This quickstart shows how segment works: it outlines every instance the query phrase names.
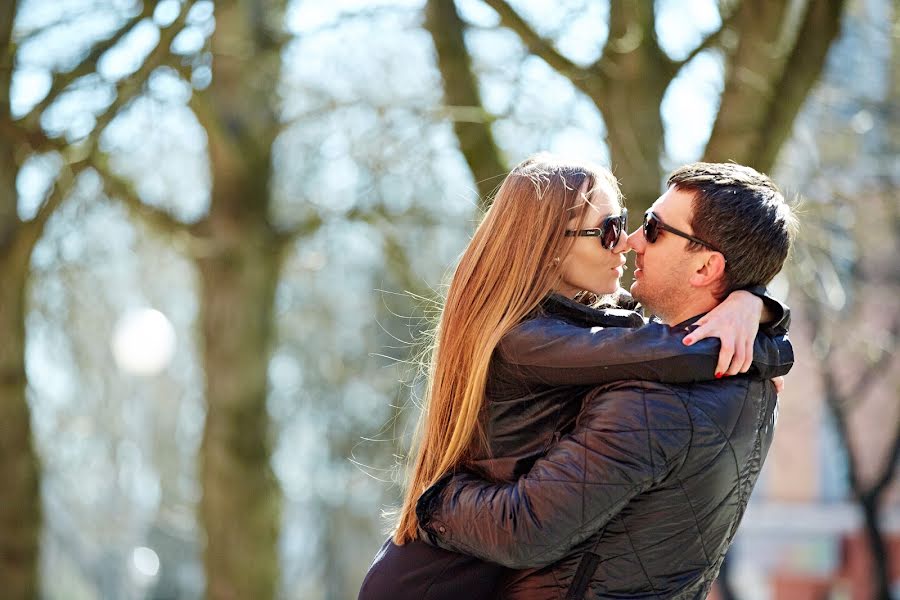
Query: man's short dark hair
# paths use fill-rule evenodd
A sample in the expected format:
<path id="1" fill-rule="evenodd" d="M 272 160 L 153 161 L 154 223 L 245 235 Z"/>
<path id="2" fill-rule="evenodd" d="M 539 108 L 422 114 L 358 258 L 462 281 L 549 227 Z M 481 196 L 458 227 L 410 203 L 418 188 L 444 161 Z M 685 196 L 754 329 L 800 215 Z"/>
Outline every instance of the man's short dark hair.
<path id="1" fill-rule="evenodd" d="M 797 227 L 796 219 L 781 193 L 771 179 L 749 167 L 731 163 L 707 163 L 699 162 L 680 167 L 669 176 L 668 185 L 693 194 L 691 227 L 694 236 L 707 242 L 721 251 L 727 260 L 722 287 L 716 292 L 719 300 L 733 291 L 750 286 L 768 284 L 781 269 L 788 255 Z M 698 251 L 708 249 L 689 241 L 688 250 Z"/>

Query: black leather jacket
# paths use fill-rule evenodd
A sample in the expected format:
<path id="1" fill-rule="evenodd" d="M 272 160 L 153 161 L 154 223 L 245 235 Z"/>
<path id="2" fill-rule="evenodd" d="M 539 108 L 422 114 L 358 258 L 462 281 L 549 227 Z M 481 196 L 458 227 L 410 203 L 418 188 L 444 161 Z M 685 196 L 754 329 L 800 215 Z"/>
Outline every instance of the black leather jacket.
<path id="1" fill-rule="evenodd" d="M 771 440 L 777 398 L 769 378 L 788 372 L 794 359 L 786 334 L 787 316 L 756 338 L 753 368 L 749 374 L 712 382 L 719 341 L 705 340 L 688 348 L 679 344 L 690 322 L 672 328 L 658 324 L 591 337 L 590 330 L 573 331 L 579 308 L 559 297 L 551 299 L 543 314 L 524 322 L 504 337 L 494 358 L 485 417 L 493 455 L 473 462 L 474 473 L 500 482 L 528 473 L 515 483 L 490 483 L 471 473 L 445 478 L 422 495 L 417 511 L 424 538 L 432 544 L 521 570 L 507 577 L 504 598 L 656 597 L 703 598 L 711 585 L 742 515 Z M 606 356 L 615 379 L 626 377 L 669 382 L 627 381 L 607 384 L 590 392 L 582 406 L 584 375 L 597 377 L 598 355 Z"/>
<path id="2" fill-rule="evenodd" d="M 597 385 L 631 379 L 675 383 L 688 383 L 713 380 L 720 347 L 719 339 L 709 338 L 686 347 L 681 343 L 691 326 L 672 327 L 656 322 L 647 323 L 639 313 L 623 309 L 596 310 L 559 295 L 550 295 L 537 311 L 502 338 L 491 361 L 486 391 L 486 402 L 482 420 L 490 447 L 466 466 L 488 479 L 511 481 L 528 472 L 534 461 L 573 426 L 585 395 Z M 775 376 L 794 359 L 791 347 L 785 336 L 790 317 L 787 307 L 775 303 L 763 290 L 755 290 L 779 318 L 762 329 L 755 340 L 753 364 L 748 375 L 764 379 Z"/>

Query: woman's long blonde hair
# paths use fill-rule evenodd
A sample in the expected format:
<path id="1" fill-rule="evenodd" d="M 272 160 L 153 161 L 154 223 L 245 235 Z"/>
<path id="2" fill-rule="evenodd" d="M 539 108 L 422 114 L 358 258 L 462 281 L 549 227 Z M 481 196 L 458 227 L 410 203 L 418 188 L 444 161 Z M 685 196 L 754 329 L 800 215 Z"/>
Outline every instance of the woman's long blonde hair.
<path id="1" fill-rule="evenodd" d="M 419 423 L 418 444 L 414 465 L 393 539 L 399 545 L 417 538 L 416 503 L 421 493 L 441 477 L 467 462 L 485 439 L 480 423 L 490 358 L 501 337 L 530 313 L 559 284 L 560 266 L 575 238 L 564 236 L 570 218 L 583 219 L 587 197 L 595 190 L 611 195 L 610 202 L 618 202 L 621 198 L 617 181 L 608 170 L 577 162 L 563 161 L 546 154 L 539 154 L 523 161 L 509 173 L 463 254 L 452 277 L 431 348 L 424 411 Z"/>

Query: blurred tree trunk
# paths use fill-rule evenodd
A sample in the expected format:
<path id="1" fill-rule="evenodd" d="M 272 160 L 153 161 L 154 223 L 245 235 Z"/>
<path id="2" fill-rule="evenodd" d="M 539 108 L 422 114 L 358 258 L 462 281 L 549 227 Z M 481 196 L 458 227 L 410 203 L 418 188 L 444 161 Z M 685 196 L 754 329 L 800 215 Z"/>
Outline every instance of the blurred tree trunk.
<path id="1" fill-rule="evenodd" d="M 837 355 L 834 342 L 828 341 L 822 345 L 827 345 L 821 356 L 823 385 L 826 405 L 834 423 L 841 445 L 846 454 L 848 480 L 853 498 L 859 505 L 863 519 L 863 530 L 873 564 L 871 591 L 875 600 L 891 600 L 889 567 L 891 563 L 881 517 L 883 498 L 889 487 L 900 456 L 900 423 L 896 428 L 885 457 L 872 481 L 866 481 L 860 472 L 859 461 L 850 432 L 849 421 L 853 408 L 865 402 L 869 390 L 873 383 L 884 378 L 891 371 L 893 354 L 886 351 L 875 361 L 866 365 L 855 385 L 850 388 L 839 384 L 835 371 L 844 358 Z M 827 325 L 826 320 L 833 321 L 838 316 L 826 314 L 825 302 L 815 296 L 807 296 L 803 306 L 814 330 L 827 339 L 834 335 L 833 325 Z M 900 316 L 894 316 L 893 326 L 887 337 L 895 346 L 900 334 Z M 857 323 L 863 320 L 865 312 L 858 310 L 855 315 L 859 318 L 845 321 Z"/>
<path id="2" fill-rule="evenodd" d="M 273 342 L 272 313 L 284 241 L 269 221 L 272 144 L 280 128 L 276 103 L 280 72 L 284 1 L 231 2 L 216 4 L 216 28 L 211 40 L 214 76 L 209 89 L 196 93 L 192 105 L 207 133 L 212 179 L 211 204 L 208 216 L 194 228 L 204 249 L 196 260 L 201 278 L 201 315 L 207 407 L 206 424 L 201 449 L 202 498 L 199 513 L 206 532 L 205 562 L 207 597 L 219 600 L 263 599 L 276 597 L 278 582 L 278 541 L 281 493 L 270 463 L 272 445 L 267 407 L 267 365 Z"/>
<path id="3" fill-rule="evenodd" d="M 794 26 L 789 14 L 790 3 L 764 0 L 743 0 L 735 20 L 735 26 L 740 35 L 737 49 L 729 58 L 721 104 L 703 159 L 718 162 L 730 160 L 767 172 L 773 168 L 780 148 L 791 132 L 794 120 L 825 65 L 827 53 L 839 31 L 845 0 L 809 0 L 804 4 L 799 23 Z"/>
<path id="4" fill-rule="evenodd" d="M 22 226 L 17 214 L 16 180 L 18 171 L 14 141 L 4 134 L 0 139 L 0 338 L 3 342 L 0 346 L 0 481 L 4 482 L 3 500 L 0 504 L 0 585 L 11 598 L 37 598 L 37 564 L 40 527 L 39 468 L 31 433 L 30 415 L 26 397 L 26 378 L 24 362 L 25 338 L 25 293 L 31 247 L 28 239 L 22 235 Z M 12 66 L 11 37 L 17 2 L 8 2 L 0 10 L 0 119 L 10 122 L 10 89 Z"/>
<path id="5" fill-rule="evenodd" d="M 137 26 L 153 15 L 156 2 L 146 2 L 138 13 L 124 20 L 119 28 L 106 38 L 95 42 L 77 64 L 68 71 L 52 73 L 51 85 L 44 98 L 23 115 L 13 118 L 10 99 L 12 74 L 16 65 L 18 46 L 13 35 L 18 1 L 0 2 L 0 337 L 3 341 L 0 351 L 0 481 L 4 482 L 0 506 L 0 584 L 4 597 L 15 599 L 37 598 L 39 594 L 38 564 L 41 527 L 40 467 L 31 432 L 30 413 L 26 397 L 25 344 L 26 302 L 32 252 L 50 218 L 63 202 L 76 177 L 88 166 L 86 157 L 95 151 L 99 134 L 121 109 L 140 93 L 147 78 L 168 52 L 171 42 L 183 25 L 192 0 L 186 0 L 177 18 L 167 27 L 161 28 L 159 42 L 136 72 L 116 83 L 116 96 L 112 103 L 95 115 L 96 127 L 85 139 L 72 146 L 63 138 L 49 138 L 40 125 L 42 115 L 75 81 L 94 72 L 99 59 Z M 17 177 L 22 164 L 32 153 L 58 153 L 63 165 L 32 219 L 22 220 L 18 213 Z"/>
<path id="6" fill-rule="evenodd" d="M 5 597 L 23 599 L 38 598 L 37 564 L 41 519 L 39 484 L 40 471 L 31 433 L 30 413 L 26 397 L 26 376 L 24 362 L 25 336 L 25 298 L 32 241 L 16 223 L 15 164 L 9 155 L 10 141 L 3 138 L 0 142 L 0 172 L 4 209 L 11 205 L 12 215 L 3 210 L 0 239 L 0 339 L 4 340 L 0 346 L 0 481 L 4 481 L 0 506 L 0 581 Z M 8 178 L 12 179 L 13 186 L 5 185 Z"/>
<path id="7" fill-rule="evenodd" d="M 428 0 L 425 9 L 425 25 L 432 37 L 437 55 L 437 62 L 443 81 L 444 103 L 450 114 L 460 149 L 473 175 L 479 194 L 479 209 L 487 209 L 494 191 L 499 185 L 508 168 L 494 140 L 491 130 L 492 116 L 483 109 L 476 77 L 472 70 L 471 58 L 465 46 L 464 35 L 464 24 L 459 15 L 454 0 Z"/>
<path id="8" fill-rule="evenodd" d="M 205 225 L 216 248 L 208 256 L 198 260 L 202 293 L 201 324 L 206 386 L 207 412 L 200 457 L 202 490 L 200 517 L 206 533 L 204 559 L 208 599 L 275 598 L 278 580 L 277 544 L 280 521 L 280 489 L 270 466 L 271 448 L 269 417 L 266 409 L 268 356 L 272 341 L 271 313 L 278 276 L 279 249 L 273 245 L 265 227 L 251 214 L 236 214 L 221 205 L 235 201 L 246 201 L 245 192 L 252 192 L 252 181 L 245 181 L 246 187 L 222 190 L 217 182 L 215 215 Z M 263 191 L 267 184 L 261 180 L 258 192 Z"/>
<path id="9" fill-rule="evenodd" d="M 813 346 L 820 368 L 825 404 L 846 459 L 846 473 L 852 499 L 857 503 L 862 517 L 862 527 L 872 567 L 865 596 L 878 600 L 891 600 L 891 551 L 882 520 L 887 495 L 900 462 L 900 419 L 889 411 L 882 416 L 888 433 L 880 461 L 865 455 L 860 446 L 879 442 L 877 433 L 853 425 L 854 412 L 870 402 L 878 402 L 879 393 L 897 393 L 897 345 L 900 340 L 900 306 L 895 302 L 900 292 L 900 264 L 894 258 L 900 248 L 900 208 L 896 196 L 896 167 L 892 162 L 900 151 L 900 119 L 896 110 L 896 99 L 900 93 L 900 37 L 892 36 L 887 93 L 877 102 L 870 97 L 854 98 L 852 92 L 830 110 L 836 115 L 827 117 L 834 123 L 847 118 L 847 107 L 866 110 L 874 119 L 869 143 L 878 144 L 870 150 L 868 172 L 875 177 L 861 177 L 852 170 L 860 158 L 847 159 L 847 150 L 838 135 L 835 142 L 820 134 L 811 143 L 834 158 L 817 164 L 818 171 L 839 181 L 849 176 L 858 182 L 851 197 L 842 198 L 840 192 L 832 192 L 841 208 L 830 215 L 807 214 L 793 264 L 797 272 L 792 280 L 800 284 L 798 298 L 814 335 Z M 845 302 L 836 306 L 829 289 L 839 285 L 848 291 Z M 835 238 L 847 238 L 853 250 L 834 245 Z M 843 208 L 850 207 L 855 217 L 847 222 Z M 821 204 L 815 203 L 810 208 L 824 211 Z M 895 23 L 898 9 L 895 1 L 893 8 Z M 841 183 L 830 184 L 841 190 Z"/>
<path id="10" fill-rule="evenodd" d="M 37 238 L 34 226 L 22 222 L 18 217 L 16 181 L 19 169 L 16 140 L 6 133 L 11 129 L 10 90 L 13 60 L 12 31 L 18 2 L 6 2 L 0 9 L 0 119 L 3 123 L 0 139 L 0 341 L 0 469 L 0 481 L 4 482 L 0 505 L 0 585 L 6 597 L 17 599 L 38 598 L 37 566 L 41 519 L 41 506 L 39 488 L 40 469 L 32 438 L 29 407 L 26 399 L 25 344 L 25 303 L 31 251 Z"/>
<path id="11" fill-rule="evenodd" d="M 639 219 L 658 196 L 663 176 L 661 162 L 664 145 L 664 129 L 660 109 L 664 94 L 674 74 L 671 62 L 660 47 L 656 36 L 653 0 L 612 0 L 610 7 L 609 37 L 603 51 L 603 56 L 596 67 L 596 77 L 601 83 L 593 85 L 591 97 L 603 116 L 607 128 L 609 149 L 613 171 L 618 178 L 632 214 Z"/>
<path id="12" fill-rule="evenodd" d="M 483 0 L 499 14 L 501 25 L 515 31 L 526 48 L 568 79 L 593 102 L 605 120 L 612 170 L 620 180 L 632 214 L 641 215 L 659 195 L 663 179 L 664 129 L 660 108 L 666 89 L 682 68 L 701 52 L 718 47 L 728 53 L 723 40 L 737 39 L 735 49 L 726 62 L 725 88 L 704 159 L 716 161 L 733 160 L 769 171 L 804 99 L 821 72 L 827 51 L 838 31 L 844 0 L 805 1 L 797 19 L 788 19 L 790 0 L 744 0 L 730 13 L 722 15 L 722 27 L 710 33 L 682 60 L 671 59 L 658 44 L 653 0 L 611 0 L 609 35 L 601 56 L 589 66 L 578 65 L 555 49 L 553 40 L 542 37 L 507 0 Z M 450 81 L 442 64 L 446 88 Z"/>

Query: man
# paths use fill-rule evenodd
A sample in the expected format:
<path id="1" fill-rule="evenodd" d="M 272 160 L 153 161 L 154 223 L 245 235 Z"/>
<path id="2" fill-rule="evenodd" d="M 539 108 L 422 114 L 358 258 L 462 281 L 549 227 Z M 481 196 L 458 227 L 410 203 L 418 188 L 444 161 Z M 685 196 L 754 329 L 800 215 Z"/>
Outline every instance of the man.
<path id="1" fill-rule="evenodd" d="M 442 547 L 519 569 L 507 582 L 504 598 L 705 598 L 733 538 L 771 442 L 776 410 L 776 392 L 771 381 L 738 376 L 707 383 L 672 385 L 632 381 L 606 385 L 589 393 L 574 429 L 537 461 L 529 473 L 513 484 L 493 484 L 463 473 L 440 481 L 423 495 L 417 510 L 424 539 Z M 794 219 L 780 192 L 768 178 L 749 168 L 731 164 L 696 163 L 677 170 L 668 180 L 668 189 L 645 215 L 644 225 L 627 240 L 637 256 L 633 296 L 666 325 L 689 328 L 733 290 L 767 284 L 783 266 L 795 229 Z"/>

